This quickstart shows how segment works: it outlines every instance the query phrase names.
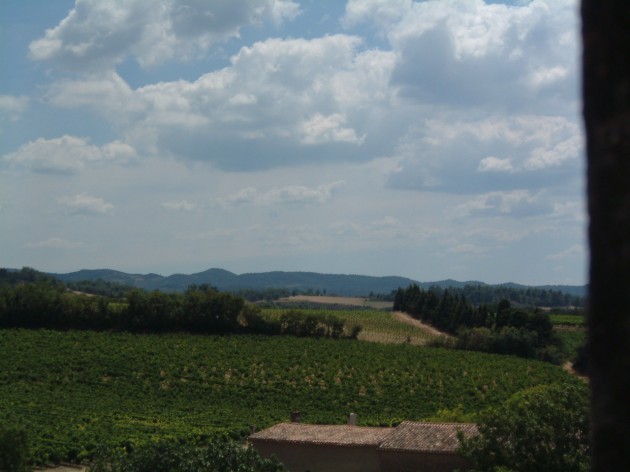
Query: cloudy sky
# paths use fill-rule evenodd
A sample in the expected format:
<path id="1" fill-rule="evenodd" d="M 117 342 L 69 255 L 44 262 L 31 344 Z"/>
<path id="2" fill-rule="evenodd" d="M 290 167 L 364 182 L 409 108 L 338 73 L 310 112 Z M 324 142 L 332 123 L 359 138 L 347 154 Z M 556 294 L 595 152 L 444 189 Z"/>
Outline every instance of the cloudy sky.
<path id="1" fill-rule="evenodd" d="M 421 281 L 453 279 L 534 284 L 584 284 L 586 276 L 584 177 L 584 140 L 580 116 L 577 0 L 353 0 L 345 1 L 292 0 L 2 0 L 0 12 L 0 266 L 66 272 L 87 268 L 109 268 L 138 273 L 193 273 L 217 266 L 237 273 L 282 270 L 405 276 Z"/>

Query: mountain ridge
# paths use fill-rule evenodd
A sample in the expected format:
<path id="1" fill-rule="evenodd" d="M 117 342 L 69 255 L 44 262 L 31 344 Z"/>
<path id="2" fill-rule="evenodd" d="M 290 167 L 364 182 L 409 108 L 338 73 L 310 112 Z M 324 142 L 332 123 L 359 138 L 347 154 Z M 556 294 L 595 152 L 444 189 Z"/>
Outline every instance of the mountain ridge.
<path id="1" fill-rule="evenodd" d="M 76 282 L 86 280 L 102 280 L 131 286 L 147 290 L 182 291 L 192 284 L 198 285 L 207 284 L 226 291 L 251 290 L 264 290 L 274 288 L 281 288 L 303 292 L 309 291 L 345 296 L 366 296 L 370 294 L 389 294 L 394 290 L 416 284 L 425 289 L 432 287 L 449 288 L 462 288 L 467 285 L 484 286 L 499 286 L 523 289 L 534 288 L 558 291 L 572 295 L 584 297 L 586 293 L 586 286 L 560 285 L 540 285 L 532 286 L 514 283 L 490 284 L 478 281 L 458 281 L 451 279 L 429 282 L 420 282 L 406 277 L 396 276 L 375 276 L 352 274 L 331 274 L 303 271 L 275 271 L 237 274 L 221 268 L 212 268 L 192 274 L 173 274 L 166 276 L 153 273 L 146 274 L 128 273 L 111 269 L 85 269 L 68 273 L 53 273 L 49 274 L 65 282 Z"/>

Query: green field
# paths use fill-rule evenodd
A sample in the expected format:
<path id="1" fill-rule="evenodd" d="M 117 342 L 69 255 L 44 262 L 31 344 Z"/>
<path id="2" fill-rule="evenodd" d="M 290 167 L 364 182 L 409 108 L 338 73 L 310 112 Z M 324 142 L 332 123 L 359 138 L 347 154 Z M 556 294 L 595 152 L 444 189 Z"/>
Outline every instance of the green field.
<path id="1" fill-rule="evenodd" d="M 560 314 L 550 314 L 551 322 L 555 325 L 563 325 L 580 326 L 584 326 L 586 322 L 586 318 L 582 315 Z"/>
<path id="2" fill-rule="evenodd" d="M 362 330 L 358 337 L 359 340 L 389 343 L 406 343 L 422 345 L 434 337 L 425 331 L 396 319 L 391 311 L 376 310 L 338 309 L 333 310 L 319 309 L 299 310 L 304 313 L 322 315 L 331 314 L 343 320 L 347 329 L 354 325 L 360 325 Z M 296 310 L 268 308 L 263 310 L 264 317 L 279 319 L 283 313 Z"/>
<path id="3" fill-rule="evenodd" d="M 168 437 L 202 437 L 225 431 L 240 437 L 254 427 L 260 428 L 288 419 L 291 410 L 300 410 L 305 422 L 340 423 L 350 411 L 358 413 L 361 425 L 387 425 L 404 419 L 417 420 L 433 416 L 438 410 L 459 408 L 465 413 L 474 413 L 503 401 L 513 393 L 533 385 L 577 381 L 555 366 L 535 361 L 487 354 L 399 345 L 286 337 L 170 335 L 141 335 L 87 332 L 61 332 L 41 330 L 1 330 L 0 338 L 0 425 L 25 429 L 28 433 L 35 459 L 40 462 L 64 460 L 76 461 L 88 458 L 99 444 L 118 445 Z"/>

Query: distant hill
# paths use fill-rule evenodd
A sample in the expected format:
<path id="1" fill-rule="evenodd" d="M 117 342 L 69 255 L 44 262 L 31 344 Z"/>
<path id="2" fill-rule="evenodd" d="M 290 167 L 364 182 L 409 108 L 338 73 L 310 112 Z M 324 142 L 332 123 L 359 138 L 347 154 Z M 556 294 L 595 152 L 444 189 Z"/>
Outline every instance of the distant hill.
<path id="1" fill-rule="evenodd" d="M 253 290 L 261 290 L 280 288 L 301 293 L 309 292 L 346 296 L 366 296 L 370 294 L 388 294 L 399 288 L 405 288 L 412 284 L 416 284 L 425 289 L 432 287 L 447 288 L 463 288 L 467 286 L 490 286 L 485 283 L 477 281 L 460 282 L 451 279 L 432 282 L 419 282 L 408 278 L 396 276 L 385 276 L 381 277 L 360 275 L 328 274 L 309 272 L 288 272 L 278 271 L 258 273 L 247 273 L 239 275 L 223 269 L 213 268 L 205 271 L 188 275 L 184 274 L 174 274 L 166 277 L 156 274 L 130 274 L 110 269 L 86 270 L 63 274 L 49 274 L 65 282 L 76 282 L 86 280 L 101 280 L 130 286 L 147 290 L 182 291 L 192 284 L 207 284 L 224 291 Z M 523 289 L 534 288 L 557 291 L 584 298 L 586 291 L 585 286 L 568 286 L 554 285 L 533 287 L 510 283 L 498 285 L 507 288 Z"/>

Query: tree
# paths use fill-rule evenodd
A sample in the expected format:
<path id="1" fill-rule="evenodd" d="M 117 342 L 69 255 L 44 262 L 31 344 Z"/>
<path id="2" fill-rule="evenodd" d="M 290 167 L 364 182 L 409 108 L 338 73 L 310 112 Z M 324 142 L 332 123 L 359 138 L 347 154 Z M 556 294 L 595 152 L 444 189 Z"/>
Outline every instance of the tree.
<path id="1" fill-rule="evenodd" d="M 557 384 L 537 386 L 517 393 L 501 406 L 490 410 L 478 421 L 479 435 L 470 439 L 460 438 L 463 455 L 470 459 L 475 466 L 475 470 L 485 472 L 496 472 L 500 470 L 512 470 L 520 472 L 585 472 L 589 469 L 590 455 L 589 392 L 586 386 L 577 383 L 573 385 Z"/>

